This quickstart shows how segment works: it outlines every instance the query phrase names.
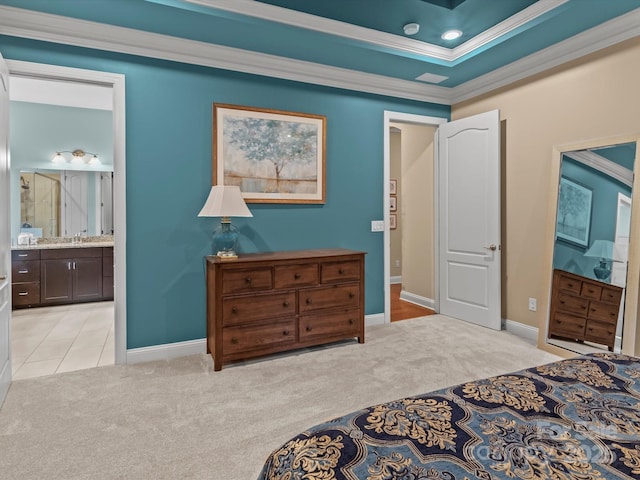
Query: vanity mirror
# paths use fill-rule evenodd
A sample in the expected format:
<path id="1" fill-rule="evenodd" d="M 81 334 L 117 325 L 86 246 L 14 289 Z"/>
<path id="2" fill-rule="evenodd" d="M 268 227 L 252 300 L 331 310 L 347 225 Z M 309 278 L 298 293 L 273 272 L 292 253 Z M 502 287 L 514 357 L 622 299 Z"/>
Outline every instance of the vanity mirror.
<path id="1" fill-rule="evenodd" d="M 15 239 L 21 233 L 31 233 L 37 237 L 71 237 L 75 235 L 92 236 L 113 234 L 113 173 L 104 171 L 97 172 L 89 171 L 50 170 L 38 169 L 19 171 L 20 215 L 19 231 L 11 233 Z"/>
<path id="2" fill-rule="evenodd" d="M 635 336 L 635 328 L 638 291 L 637 280 L 628 276 L 630 266 L 637 270 L 637 259 L 631 259 L 629 246 L 635 241 L 631 224 L 634 172 L 636 161 L 636 141 L 623 141 L 556 152 L 558 173 L 553 205 L 554 218 L 551 260 L 549 307 L 545 325 L 541 325 L 539 342 L 577 353 L 623 350 L 623 331 Z M 628 345 L 635 345 L 635 338 L 631 338 Z M 630 324 L 624 328 L 625 318 Z"/>

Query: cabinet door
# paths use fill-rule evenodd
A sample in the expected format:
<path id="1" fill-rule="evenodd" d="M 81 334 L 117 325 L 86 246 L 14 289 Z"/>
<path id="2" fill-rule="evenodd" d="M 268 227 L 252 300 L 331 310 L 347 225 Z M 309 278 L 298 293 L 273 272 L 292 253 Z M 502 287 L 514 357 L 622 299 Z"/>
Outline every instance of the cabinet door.
<path id="1" fill-rule="evenodd" d="M 72 259 L 50 259 L 41 261 L 41 278 L 40 282 L 41 300 L 42 303 L 61 302 L 70 302 L 73 298 L 73 290 Z"/>
<path id="2" fill-rule="evenodd" d="M 101 298 L 103 281 L 102 272 L 102 257 L 97 257 L 93 258 L 75 258 L 73 261 L 73 300 L 85 300 Z"/>

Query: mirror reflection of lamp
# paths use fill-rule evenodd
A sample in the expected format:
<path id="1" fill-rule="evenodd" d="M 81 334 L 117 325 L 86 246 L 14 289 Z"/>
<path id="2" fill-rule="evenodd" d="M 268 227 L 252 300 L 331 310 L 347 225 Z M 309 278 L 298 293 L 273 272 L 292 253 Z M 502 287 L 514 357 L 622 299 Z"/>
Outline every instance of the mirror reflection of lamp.
<path id="1" fill-rule="evenodd" d="M 235 186 L 220 185 L 216 185 L 211 187 L 209 195 L 202 209 L 198 215 L 200 217 L 221 217 L 221 225 L 213 231 L 213 251 L 218 257 L 228 260 L 232 260 L 237 258 L 234 248 L 239 236 L 239 231 L 236 226 L 231 225 L 231 221 L 230 217 L 253 217 L 243 198 L 239 187 Z"/>
<path id="2" fill-rule="evenodd" d="M 599 262 L 594 266 L 594 273 L 597 279 L 603 281 L 607 281 L 611 274 L 611 269 L 610 264 L 613 262 L 624 262 L 624 258 L 618 247 L 614 242 L 607 240 L 595 240 L 589 249 L 585 252 L 584 256 L 587 257 L 600 258 Z"/>

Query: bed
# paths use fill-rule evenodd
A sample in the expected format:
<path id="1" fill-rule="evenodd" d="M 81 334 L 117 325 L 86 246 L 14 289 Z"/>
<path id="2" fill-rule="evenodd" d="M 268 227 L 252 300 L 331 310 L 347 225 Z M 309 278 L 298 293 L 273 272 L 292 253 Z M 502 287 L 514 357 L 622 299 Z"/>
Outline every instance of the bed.
<path id="1" fill-rule="evenodd" d="M 489 479 L 566 480 L 629 479 L 640 478 L 640 358 L 602 352 L 569 359 L 504 375 L 470 382 L 430 393 L 373 406 L 318 425 L 294 437 L 272 453 L 264 464 L 259 480 L 454 480 Z"/>

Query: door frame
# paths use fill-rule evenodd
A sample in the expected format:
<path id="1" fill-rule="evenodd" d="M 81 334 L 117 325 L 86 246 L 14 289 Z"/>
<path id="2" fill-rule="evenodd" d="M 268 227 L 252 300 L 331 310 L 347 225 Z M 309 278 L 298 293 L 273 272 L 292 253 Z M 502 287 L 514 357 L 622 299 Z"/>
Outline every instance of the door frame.
<path id="1" fill-rule="evenodd" d="M 390 167 L 391 163 L 390 154 L 390 124 L 394 122 L 405 123 L 435 127 L 448 122 L 448 118 L 427 116 L 384 110 L 383 135 L 384 154 L 383 171 L 383 213 L 384 225 L 383 238 L 384 246 L 384 323 L 390 323 L 391 319 L 390 272 L 390 230 L 389 226 L 390 214 Z M 435 289 L 434 308 L 435 312 L 439 312 L 439 257 L 438 228 L 439 221 L 438 202 L 438 191 L 437 182 L 434 182 L 434 231 L 435 235 L 434 248 Z M 438 179 L 438 155 L 437 130 L 434 139 L 434 179 Z"/>
<path id="2" fill-rule="evenodd" d="M 116 287 L 114 293 L 114 318 L 115 364 L 123 364 L 127 363 L 126 312 L 126 194 L 126 156 L 125 123 L 125 76 L 121 74 L 36 63 L 12 60 L 6 60 L 9 67 L 10 75 L 24 76 L 45 79 L 71 81 L 81 83 L 97 84 L 111 87 L 113 95 L 112 115 L 113 123 L 113 154 L 114 176 L 113 180 L 114 226 L 114 258 L 117 259 L 114 266 L 114 279 Z"/>

